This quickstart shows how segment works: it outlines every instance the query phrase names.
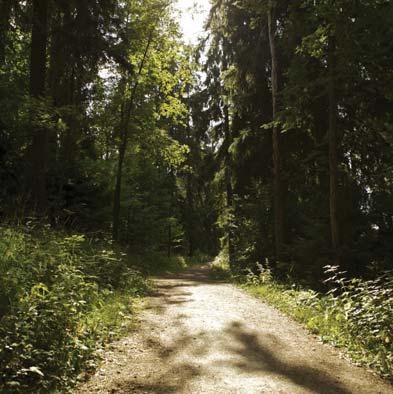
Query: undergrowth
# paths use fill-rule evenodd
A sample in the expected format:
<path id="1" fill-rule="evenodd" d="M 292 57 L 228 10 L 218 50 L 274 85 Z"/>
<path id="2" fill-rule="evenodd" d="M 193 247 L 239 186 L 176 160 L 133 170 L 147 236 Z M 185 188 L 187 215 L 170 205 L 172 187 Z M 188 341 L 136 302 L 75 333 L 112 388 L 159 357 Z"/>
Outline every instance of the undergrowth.
<path id="1" fill-rule="evenodd" d="M 201 253 L 195 253 L 192 257 L 188 256 L 177 255 L 173 255 L 169 257 L 165 255 L 158 253 L 152 253 L 139 256 L 133 256 L 133 261 L 142 269 L 149 275 L 157 275 L 165 273 L 176 273 L 194 265 L 205 264 L 211 261 L 211 257 Z"/>
<path id="2" fill-rule="evenodd" d="M 30 392 L 39 393 L 66 390 L 74 384 L 79 373 L 95 366 L 97 351 L 107 341 L 120 333 L 130 325 L 134 308 L 134 300 L 148 291 L 148 282 L 133 266 L 125 254 L 114 250 L 108 242 L 53 231 L 48 227 L 36 227 L 32 225 L 25 227 L 0 227 L 0 391 L 6 393 Z"/>
<path id="3" fill-rule="evenodd" d="M 356 363 L 370 367 L 386 378 L 393 379 L 393 272 L 386 272 L 375 280 L 347 279 L 344 272 L 340 272 L 338 267 L 326 266 L 326 283 L 330 289 L 326 294 L 307 289 L 292 283 L 281 283 L 275 280 L 271 270 L 268 265 L 263 266 L 258 264 L 259 269 L 257 274 L 250 271 L 244 275 L 235 277 L 231 275 L 225 257 L 221 255 L 214 262 L 212 266 L 213 277 L 230 278 L 252 294 L 262 299 L 304 325 L 313 333 L 320 336 L 322 340 L 343 349 L 351 358 Z"/>
<path id="4" fill-rule="evenodd" d="M 228 257 L 225 251 L 224 249 L 213 261 L 211 265 L 210 274 L 213 279 L 220 280 L 229 280 L 236 281 L 236 277 L 232 275 L 228 261 Z"/>

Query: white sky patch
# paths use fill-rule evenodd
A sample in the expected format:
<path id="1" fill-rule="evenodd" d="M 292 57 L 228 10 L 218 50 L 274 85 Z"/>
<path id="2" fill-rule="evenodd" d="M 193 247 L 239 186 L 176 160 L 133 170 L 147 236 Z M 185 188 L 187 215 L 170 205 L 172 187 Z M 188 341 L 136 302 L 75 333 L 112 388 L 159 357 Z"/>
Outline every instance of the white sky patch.
<path id="1" fill-rule="evenodd" d="M 210 9 L 210 0 L 177 0 L 176 8 L 180 11 L 180 25 L 182 29 L 184 36 L 184 40 L 186 43 L 195 44 L 198 42 L 198 38 L 203 34 L 204 30 L 204 24 L 208 16 Z"/>

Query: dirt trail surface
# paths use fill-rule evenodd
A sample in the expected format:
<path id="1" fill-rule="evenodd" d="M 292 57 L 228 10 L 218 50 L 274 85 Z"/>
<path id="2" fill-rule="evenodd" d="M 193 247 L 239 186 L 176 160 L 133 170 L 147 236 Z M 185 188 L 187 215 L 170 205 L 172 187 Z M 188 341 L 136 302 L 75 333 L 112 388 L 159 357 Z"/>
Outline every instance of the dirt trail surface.
<path id="1" fill-rule="evenodd" d="M 81 394 L 88 393 L 242 393 L 246 394 L 259 393 L 330 393 L 334 394 L 349 393 L 393 393 L 393 387 L 365 370 L 352 365 L 340 356 L 336 350 L 320 343 L 297 324 L 262 302 L 246 294 L 232 285 L 209 281 L 207 267 L 200 267 L 175 276 L 156 279 L 157 291 L 147 301 L 146 309 L 141 314 L 139 328 L 128 337 L 117 342 L 109 349 L 102 367 L 92 379 L 76 391 Z"/>

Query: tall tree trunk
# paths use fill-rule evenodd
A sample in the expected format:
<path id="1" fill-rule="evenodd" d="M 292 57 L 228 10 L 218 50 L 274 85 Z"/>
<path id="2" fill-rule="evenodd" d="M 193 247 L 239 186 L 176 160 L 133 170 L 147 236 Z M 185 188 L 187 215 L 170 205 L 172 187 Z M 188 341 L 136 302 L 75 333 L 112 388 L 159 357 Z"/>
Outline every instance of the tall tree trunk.
<path id="1" fill-rule="evenodd" d="M 195 189 L 193 188 L 192 175 L 188 174 L 186 181 L 186 193 L 187 207 L 188 215 L 186 223 L 187 223 L 187 232 L 189 244 L 188 247 L 188 254 L 191 258 L 194 254 L 195 250 L 195 230 L 196 222 L 195 224 L 194 203 L 194 197 Z"/>
<path id="2" fill-rule="evenodd" d="M 336 48 L 335 37 L 330 35 L 328 46 L 328 63 L 329 81 L 328 85 L 329 107 L 329 128 L 328 132 L 329 150 L 329 166 L 330 188 L 330 216 L 331 238 L 334 257 L 336 263 L 339 263 L 339 255 L 340 241 L 339 232 L 338 209 L 339 196 L 338 195 L 338 159 L 337 136 L 337 115 L 338 107 L 335 84 L 336 62 L 335 52 Z"/>
<path id="3" fill-rule="evenodd" d="M 276 259 L 278 260 L 282 254 L 282 248 L 284 241 L 284 203 L 281 161 L 281 129 L 276 125 L 277 115 L 279 109 L 278 90 L 278 63 L 276 43 L 276 31 L 277 21 L 275 15 L 275 8 L 272 0 L 269 0 L 268 15 L 268 23 L 269 41 L 271 56 L 271 74 L 272 96 L 272 118 L 274 123 L 272 133 L 273 155 L 273 169 L 274 181 L 273 179 L 274 220 L 275 247 Z"/>
<path id="4" fill-rule="evenodd" d="M 10 23 L 12 3 L 12 0 L 0 0 L 0 67 L 4 65 L 6 60 L 5 49 L 6 51 L 6 38 Z"/>
<path id="5" fill-rule="evenodd" d="M 64 88 L 63 79 L 66 74 L 65 65 L 68 60 L 69 63 L 69 54 L 65 55 L 66 51 L 63 35 L 65 13 L 62 7 L 62 3 L 59 2 L 56 6 L 56 10 L 51 16 L 51 20 L 48 28 L 51 32 L 50 45 L 48 49 L 49 64 L 47 72 L 47 93 L 50 97 L 54 106 L 59 108 L 66 104 L 68 95 Z M 62 145 L 59 140 L 59 135 L 56 133 L 51 133 L 48 138 L 49 150 L 49 161 L 59 166 L 60 170 L 58 174 L 59 178 L 56 184 L 59 195 L 63 194 L 65 181 L 64 170 L 64 160 L 60 155 L 60 149 Z M 65 120 L 63 115 L 63 121 Z"/>
<path id="6" fill-rule="evenodd" d="M 45 95 L 46 69 L 47 39 L 48 7 L 48 0 L 33 0 L 33 16 L 30 71 L 30 95 L 35 102 L 34 105 L 38 105 L 40 99 L 43 99 Z M 47 207 L 47 179 L 46 179 L 48 152 L 48 131 L 43 127 L 32 126 L 33 135 L 32 140 L 32 197 L 35 208 L 39 213 L 43 213 Z"/>
<path id="7" fill-rule="evenodd" d="M 123 172 L 123 167 L 127 145 L 126 141 L 123 137 L 123 143 L 120 145 L 119 150 L 118 163 L 116 177 L 116 182 L 114 194 L 113 215 L 113 228 L 112 237 L 114 241 L 118 241 L 119 239 L 120 219 L 121 197 L 122 176 Z"/>
<path id="8" fill-rule="evenodd" d="M 54 145 L 50 140 L 50 151 L 57 151 L 57 158 L 61 163 L 61 171 L 59 174 L 58 185 L 61 191 L 65 189 L 70 180 L 75 179 L 78 173 L 77 161 L 79 156 L 78 141 L 81 136 L 82 131 L 78 115 L 83 99 L 81 93 L 83 90 L 83 84 L 80 76 L 85 72 L 78 63 L 82 62 L 77 54 L 78 43 L 74 49 L 72 40 L 76 41 L 75 34 L 70 34 L 69 30 L 71 26 L 76 29 L 75 24 L 75 7 L 68 1 L 59 1 L 56 7 L 56 14 L 51 15 L 51 26 L 50 67 L 48 73 L 48 85 L 51 97 L 55 106 L 60 108 L 66 106 L 73 109 L 62 115 L 62 119 L 65 123 L 66 127 L 64 131 L 60 134 L 59 142 Z"/>
<path id="9" fill-rule="evenodd" d="M 235 268 L 235 249 L 233 235 L 232 217 L 233 213 L 233 195 L 231 163 L 231 158 L 229 150 L 232 142 L 231 139 L 231 132 L 229 114 L 229 110 L 228 105 L 224 105 L 224 120 L 225 142 L 225 175 L 226 195 L 226 199 L 227 213 L 232 216 L 229 220 L 227 231 L 227 236 L 228 256 L 229 264 L 232 270 L 236 269 Z"/>
<path id="10" fill-rule="evenodd" d="M 152 45 L 154 29 L 150 33 L 148 40 L 139 69 L 134 82 L 128 102 L 125 103 L 121 121 L 120 124 L 120 133 L 121 139 L 119 147 L 118 165 L 117 167 L 116 180 L 113 203 L 112 234 L 112 239 L 115 241 L 119 241 L 121 198 L 122 178 L 124 161 L 129 139 L 130 126 L 130 122 L 134 107 L 134 104 L 139 83 L 139 78 L 142 74 L 151 44 Z"/>
<path id="11" fill-rule="evenodd" d="M 0 68 L 5 65 L 6 61 L 6 52 L 7 34 L 10 26 L 11 10 L 11 0 L 0 0 Z M 2 118 L 0 118 L 0 136 L 6 128 L 6 126 Z M 2 155 L 0 155 L 0 160 L 2 159 Z"/>
<path id="12" fill-rule="evenodd" d="M 188 254 L 190 258 L 194 255 L 196 247 L 196 231 L 195 229 L 197 225 L 195 218 L 194 196 L 196 192 L 194 187 L 193 176 L 190 172 L 186 178 L 186 195 L 187 207 L 186 232 L 188 240 Z M 190 148 L 190 157 L 193 158 L 194 157 L 193 153 L 195 142 L 192 136 L 192 108 L 190 104 L 191 89 L 191 85 L 187 83 L 187 89 L 186 87 L 187 95 L 188 110 L 187 131 L 187 143 Z"/>

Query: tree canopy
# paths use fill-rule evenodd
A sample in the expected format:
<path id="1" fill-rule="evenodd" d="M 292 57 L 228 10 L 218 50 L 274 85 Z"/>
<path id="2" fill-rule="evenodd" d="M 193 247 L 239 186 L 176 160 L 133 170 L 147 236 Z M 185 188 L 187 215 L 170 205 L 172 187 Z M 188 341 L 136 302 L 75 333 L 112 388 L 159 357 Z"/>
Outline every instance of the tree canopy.
<path id="1" fill-rule="evenodd" d="M 371 263 L 383 269 L 391 263 L 393 226 L 392 151 L 392 6 L 389 1 L 315 1 L 213 0 L 205 36 L 195 48 L 185 44 L 174 12 L 175 4 L 168 0 L 32 1 L 1 0 L 0 33 L 0 147 L 1 211 L 4 220 L 40 217 L 55 225 L 111 233 L 114 240 L 141 254 L 148 250 L 193 254 L 199 251 L 211 254 L 226 253 L 234 271 L 268 260 L 283 274 L 290 271 L 311 282 L 321 274 L 323 266 L 333 261 L 354 273 L 364 273 Z"/>

